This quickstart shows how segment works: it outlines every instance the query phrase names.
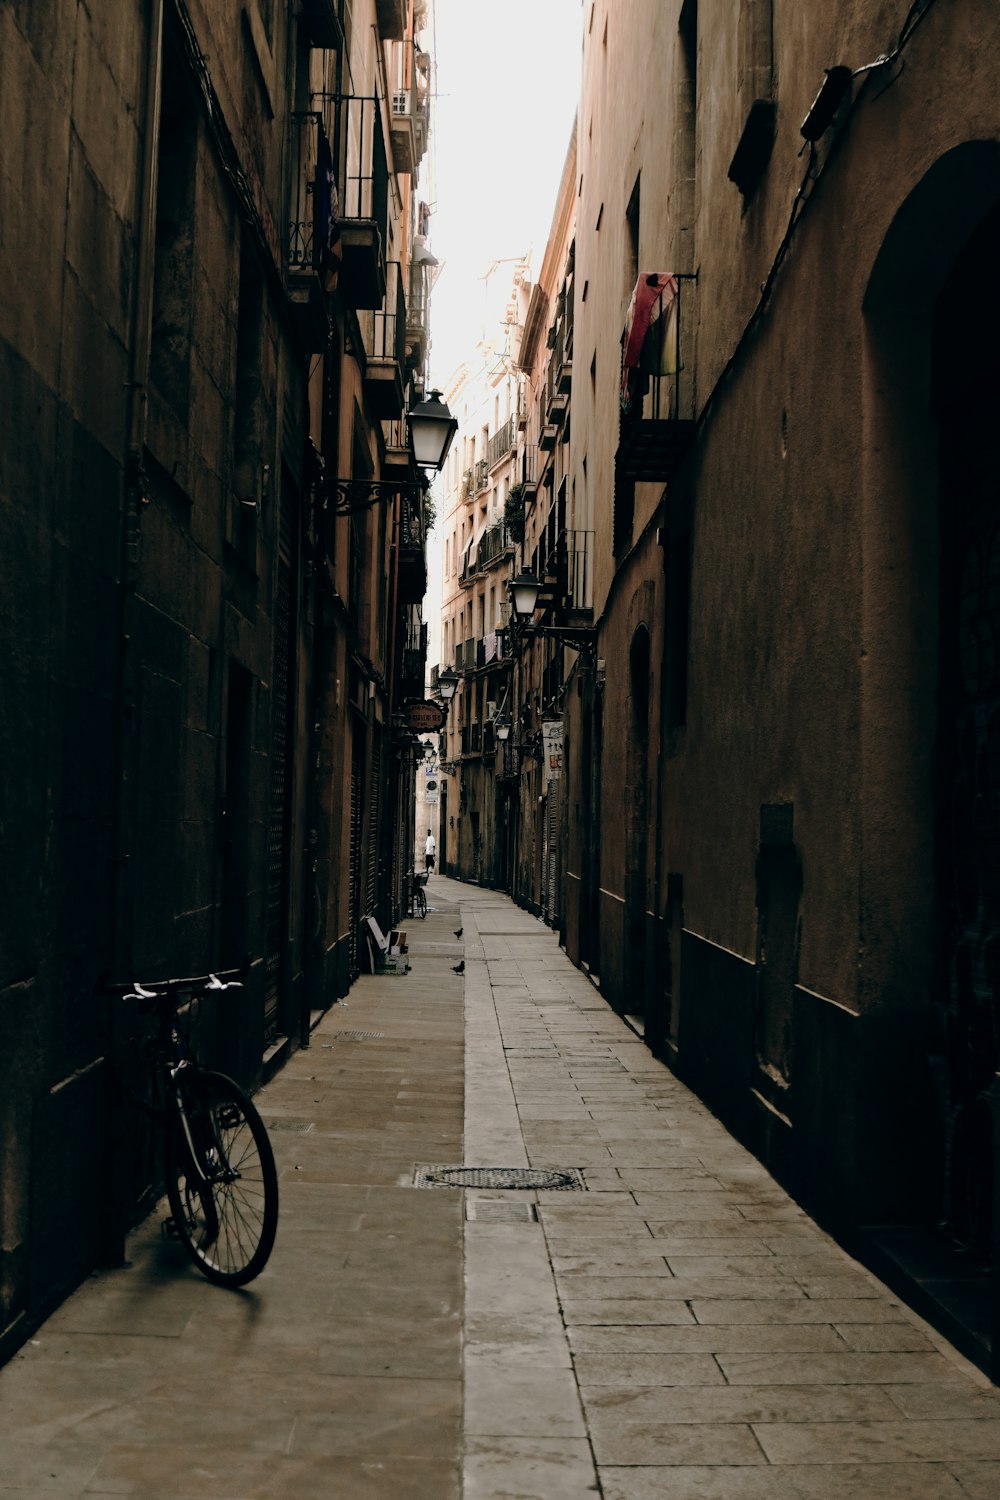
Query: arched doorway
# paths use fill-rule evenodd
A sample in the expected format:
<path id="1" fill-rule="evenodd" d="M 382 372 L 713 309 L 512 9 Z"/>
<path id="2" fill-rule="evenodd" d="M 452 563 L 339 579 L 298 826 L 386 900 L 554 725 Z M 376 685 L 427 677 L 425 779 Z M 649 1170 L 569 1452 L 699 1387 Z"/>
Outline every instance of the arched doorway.
<path id="1" fill-rule="evenodd" d="M 896 213 L 875 262 L 865 297 L 862 620 L 864 638 L 860 672 L 861 845 L 859 1008 L 871 1022 L 857 1032 L 871 1089 L 846 1077 L 866 1146 L 854 1161 L 874 1245 L 947 1335 L 984 1364 L 989 1357 L 990 1239 L 1000 1198 L 993 1188 L 992 1142 L 996 1105 L 992 1095 L 1000 1050 L 1000 650 L 1000 485 L 992 435 L 1000 388 L 995 366 L 1000 310 L 995 270 L 1000 243 L 1000 148 L 993 142 L 969 142 L 948 152 L 931 167 Z"/>
<path id="2" fill-rule="evenodd" d="M 968 241 L 936 302 L 933 325 L 932 406 L 940 431 L 940 530 L 941 542 L 938 831 L 937 836 L 937 972 L 932 1009 L 932 1040 L 944 1111 L 943 1213 L 960 1239 L 976 1253 L 987 1255 L 991 1239 L 993 1182 L 991 1088 L 1000 1063 L 1000 463 L 994 439 L 1000 403 L 1000 281 L 1000 203 Z"/>

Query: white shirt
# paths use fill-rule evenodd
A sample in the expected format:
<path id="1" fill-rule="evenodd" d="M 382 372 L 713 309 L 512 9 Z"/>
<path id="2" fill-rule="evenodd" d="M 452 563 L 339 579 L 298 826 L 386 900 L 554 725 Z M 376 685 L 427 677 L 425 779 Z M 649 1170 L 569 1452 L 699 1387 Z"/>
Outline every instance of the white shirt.
<path id="1" fill-rule="evenodd" d="M 436 850 L 436 844 L 433 835 L 428 835 L 425 844 L 425 855 L 434 854 Z"/>

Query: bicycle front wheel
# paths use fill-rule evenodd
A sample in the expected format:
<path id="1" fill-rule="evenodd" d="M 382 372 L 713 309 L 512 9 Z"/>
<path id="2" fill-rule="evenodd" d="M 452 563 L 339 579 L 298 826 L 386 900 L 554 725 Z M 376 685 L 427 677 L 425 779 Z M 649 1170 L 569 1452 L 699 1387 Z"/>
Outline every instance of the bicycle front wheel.
<path id="1" fill-rule="evenodd" d="M 274 1243 L 278 1212 L 278 1183 L 272 1148 L 264 1125 L 255 1106 L 239 1086 L 224 1074 L 198 1069 L 182 1079 L 180 1097 L 184 1120 L 178 1116 L 167 1136 L 167 1194 L 178 1236 L 199 1269 L 213 1282 L 230 1287 L 242 1286 L 258 1275 L 267 1262 Z"/>

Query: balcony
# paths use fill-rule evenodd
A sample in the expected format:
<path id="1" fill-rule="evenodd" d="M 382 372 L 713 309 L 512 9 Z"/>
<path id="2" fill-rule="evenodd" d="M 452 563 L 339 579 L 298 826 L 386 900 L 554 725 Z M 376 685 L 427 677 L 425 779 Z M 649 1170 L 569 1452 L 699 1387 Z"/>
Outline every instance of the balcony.
<path id="1" fill-rule="evenodd" d="M 487 466 L 490 470 L 501 461 L 513 449 L 516 433 L 516 422 L 513 415 L 488 439 L 486 459 Z"/>
<path id="2" fill-rule="evenodd" d="M 324 291 L 324 276 L 332 269 L 331 242 L 336 241 L 337 223 L 335 201 L 331 193 L 332 152 L 321 114 L 316 111 L 291 114 L 291 187 L 285 261 L 285 285 L 297 337 L 307 353 L 322 352 L 330 332 Z"/>
<path id="3" fill-rule="evenodd" d="M 473 476 L 474 487 L 473 494 L 478 494 L 487 488 L 489 483 L 489 466 L 486 460 L 478 460 L 474 467 Z"/>
<path id="4" fill-rule="evenodd" d="M 543 427 L 539 439 L 539 447 L 542 451 L 548 452 L 554 449 L 558 440 L 559 430 L 558 425 L 554 422 L 547 422 Z"/>
<path id="5" fill-rule="evenodd" d="M 376 98 L 348 95 L 319 94 L 314 96 L 332 140 L 335 179 L 340 189 L 339 217 L 341 257 L 338 286 L 343 303 L 355 309 L 378 310 L 386 297 L 385 250 L 387 230 L 389 177 L 380 101 Z"/>
<path id="6" fill-rule="evenodd" d="M 411 175 L 416 173 L 427 148 L 429 131 L 426 99 L 420 97 L 417 87 L 412 84 L 395 90 L 392 95 L 391 125 L 390 130 L 394 162 L 398 172 Z"/>
<path id="7" fill-rule="evenodd" d="M 556 390 L 559 395 L 568 397 L 571 393 L 572 385 L 572 358 L 563 359 L 558 371 L 556 383 Z"/>
<path id="8" fill-rule="evenodd" d="M 428 628 L 416 617 L 411 619 L 404 641 L 400 665 L 400 697 L 403 701 L 408 698 L 423 699 L 425 675 Z"/>
<path id="9" fill-rule="evenodd" d="M 547 561 L 545 573 L 554 577 L 554 604 L 560 625 L 580 626 L 589 624 L 592 616 L 593 583 L 592 576 L 594 540 L 594 531 L 565 529 L 559 535 L 554 550 Z"/>
<path id="10" fill-rule="evenodd" d="M 538 478 L 538 449 L 534 444 L 524 447 L 522 458 L 522 474 L 521 479 L 523 496 L 525 508 L 533 504 L 537 496 Z"/>
<path id="11" fill-rule="evenodd" d="M 362 331 L 366 361 L 364 379 L 366 401 L 372 413 L 381 420 L 399 419 L 403 414 L 405 391 L 405 327 L 406 315 L 402 271 L 398 262 L 390 262 L 387 268 L 387 285 L 384 303 L 378 311 L 363 314 L 359 321 Z"/>
<path id="12" fill-rule="evenodd" d="M 623 336 L 620 434 L 615 463 L 617 476 L 628 481 L 665 483 L 671 478 L 691 447 L 694 436 L 694 371 L 684 365 L 693 343 L 693 277 L 660 275 L 640 277 L 634 298 L 636 311 Z M 644 292 L 647 306 L 643 307 L 639 296 Z"/>
<path id="13" fill-rule="evenodd" d="M 503 522 L 498 522 L 487 530 L 478 547 L 477 567 L 479 571 L 484 571 L 499 562 L 509 559 L 513 552 L 514 545 Z"/>
<path id="14" fill-rule="evenodd" d="M 386 422 L 383 429 L 384 453 L 382 472 L 385 478 L 409 481 L 414 478 L 414 468 L 412 455 L 408 442 L 405 418 L 400 417 Z"/>
<path id="15" fill-rule="evenodd" d="M 569 411 L 569 396 L 556 391 L 550 399 L 548 413 L 548 422 L 561 427 Z"/>
<path id="16" fill-rule="evenodd" d="M 421 368 L 426 357 L 429 339 L 427 273 L 425 265 L 414 261 L 410 265 L 409 294 L 407 301 L 406 330 L 407 360 L 415 370 Z"/>
<path id="17" fill-rule="evenodd" d="M 398 540 L 398 591 L 400 603 L 414 605 L 421 603 L 426 591 L 427 578 L 425 536 L 421 506 L 403 505 Z"/>

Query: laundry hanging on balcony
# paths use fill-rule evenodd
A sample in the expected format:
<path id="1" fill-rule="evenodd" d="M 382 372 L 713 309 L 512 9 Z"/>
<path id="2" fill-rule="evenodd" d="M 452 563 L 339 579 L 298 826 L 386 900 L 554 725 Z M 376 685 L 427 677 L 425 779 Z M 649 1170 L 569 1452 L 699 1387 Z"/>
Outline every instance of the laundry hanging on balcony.
<path id="1" fill-rule="evenodd" d="M 623 335 L 621 402 L 623 412 L 628 413 L 646 388 L 646 377 L 676 374 L 680 368 L 677 319 L 679 286 L 677 277 L 672 273 L 643 273 L 638 279 L 631 295 Z"/>
<path id="2" fill-rule="evenodd" d="M 319 241 L 317 262 L 323 289 L 328 292 L 335 288 L 343 252 L 339 216 L 339 204 L 331 149 L 325 133 L 320 131 L 318 144 L 315 189 L 315 216 L 316 232 Z"/>

